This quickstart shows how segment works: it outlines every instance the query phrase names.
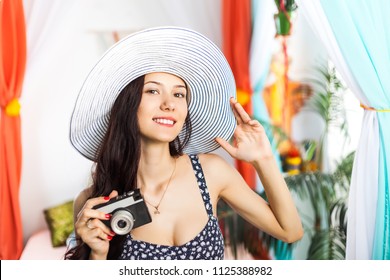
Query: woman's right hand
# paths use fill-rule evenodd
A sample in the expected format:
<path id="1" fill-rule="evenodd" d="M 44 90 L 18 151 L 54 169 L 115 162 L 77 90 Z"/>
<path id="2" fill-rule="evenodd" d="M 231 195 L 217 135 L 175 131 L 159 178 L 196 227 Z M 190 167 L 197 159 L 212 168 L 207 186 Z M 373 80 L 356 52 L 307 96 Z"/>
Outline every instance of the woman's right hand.
<path id="1" fill-rule="evenodd" d="M 106 259 L 108 254 L 109 246 L 109 242 L 115 234 L 113 231 L 102 222 L 102 220 L 108 220 L 111 218 L 110 214 L 106 214 L 97 210 L 91 208 L 99 204 L 106 203 L 110 199 L 118 195 L 117 191 L 112 191 L 108 197 L 99 197 L 88 199 L 85 203 L 83 207 L 77 216 L 77 220 L 75 224 L 75 230 L 77 235 L 89 246 L 91 250 L 90 259 Z"/>

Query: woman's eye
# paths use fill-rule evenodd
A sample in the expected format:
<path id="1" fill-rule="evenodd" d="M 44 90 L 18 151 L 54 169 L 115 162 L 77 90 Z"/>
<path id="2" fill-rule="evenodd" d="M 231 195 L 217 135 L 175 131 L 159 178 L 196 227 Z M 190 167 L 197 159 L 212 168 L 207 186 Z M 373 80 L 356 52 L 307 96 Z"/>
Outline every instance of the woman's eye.
<path id="1" fill-rule="evenodd" d="M 158 94 L 158 91 L 153 89 L 149 90 L 148 90 L 145 92 L 152 94 Z"/>
<path id="2" fill-rule="evenodd" d="M 183 93 L 175 93 L 174 96 L 177 97 L 181 98 L 185 98 L 187 96 Z"/>

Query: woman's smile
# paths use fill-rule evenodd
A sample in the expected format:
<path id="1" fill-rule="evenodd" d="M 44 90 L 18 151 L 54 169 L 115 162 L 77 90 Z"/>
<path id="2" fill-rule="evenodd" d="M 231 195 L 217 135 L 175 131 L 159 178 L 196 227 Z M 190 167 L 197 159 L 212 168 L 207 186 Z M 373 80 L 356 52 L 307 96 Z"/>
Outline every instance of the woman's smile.
<path id="1" fill-rule="evenodd" d="M 154 119 L 152 120 L 160 125 L 171 127 L 176 123 L 176 120 L 174 118 L 168 117 L 160 117 L 156 118 L 152 118 Z"/>

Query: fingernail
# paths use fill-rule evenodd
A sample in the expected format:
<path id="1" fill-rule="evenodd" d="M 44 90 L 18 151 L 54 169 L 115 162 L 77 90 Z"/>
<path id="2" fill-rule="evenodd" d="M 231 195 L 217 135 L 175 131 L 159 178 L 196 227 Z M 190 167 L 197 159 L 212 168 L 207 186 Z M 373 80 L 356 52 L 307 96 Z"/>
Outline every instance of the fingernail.
<path id="1" fill-rule="evenodd" d="M 104 199 L 105 200 L 109 200 L 110 199 L 109 196 L 105 196 Z"/>
<path id="2" fill-rule="evenodd" d="M 113 237 L 109 235 L 107 237 L 108 240 L 112 240 Z"/>
<path id="3" fill-rule="evenodd" d="M 105 214 L 105 218 L 108 219 L 112 218 L 111 217 L 111 214 Z"/>
<path id="4" fill-rule="evenodd" d="M 111 231 L 110 230 L 110 234 L 113 236 L 117 235 L 116 234 L 115 232 Z"/>

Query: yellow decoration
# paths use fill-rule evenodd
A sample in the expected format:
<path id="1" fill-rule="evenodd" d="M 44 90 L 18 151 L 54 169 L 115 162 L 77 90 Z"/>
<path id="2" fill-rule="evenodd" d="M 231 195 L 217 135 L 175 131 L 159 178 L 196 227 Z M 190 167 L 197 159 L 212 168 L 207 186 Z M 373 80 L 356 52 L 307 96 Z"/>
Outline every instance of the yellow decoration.
<path id="1" fill-rule="evenodd" d="M 250 94 L 247 92 L 243 90 L 239 89 L 237 89 L 237 101 L 243 106 L 247 105 L 249 103 L 250 99 Z"/>
<path id="2" fill-rule="evenodd" d="M 300 166 L 302 162 L 301 158 L 299 157 L 287 157 L 286 160 L 286 165 L 287 173 L 290 175 L 295 175 L 300 173 Z"/>
<path id="3" fill-rule="evenodd" d="M 283 113 L 284 97 L 283 95 L 284 81 L 280 79 L 278 79 L 274 84 L 270 86 L 270 99 L 271 103 L 270 104 L 271 114 L 274 124 L 278 126 L 282 126 L 283 124 Z"/>
<path id="4" fill-rule="evenodd" d="M 5 108 L 5 113 L 9 116 L 14 117 L 19 115 L 21 106 L 18 100 L 19 99 L 14 99 L 10 101 Z"/>
<path id="5" fill-rule="evenodd" d="M 300 170 L 298 169 L 295 169 L 287 171 L 287 174 L 291 176 L 294 175 L 300 174 Z"/>
<path id="6" fill-rule="evenodd" d="M 290 165 L 297 165 L 301 164 L 302 161 L 300 157 L 289 157 L 286 159 L 286 163 Z"/>

